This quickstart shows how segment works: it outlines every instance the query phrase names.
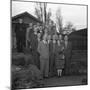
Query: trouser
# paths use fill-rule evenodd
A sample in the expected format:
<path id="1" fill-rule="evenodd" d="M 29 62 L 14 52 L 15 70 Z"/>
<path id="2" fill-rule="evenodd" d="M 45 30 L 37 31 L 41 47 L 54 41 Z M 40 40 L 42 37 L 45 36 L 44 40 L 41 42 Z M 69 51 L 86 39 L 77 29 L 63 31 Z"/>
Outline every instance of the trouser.
<path id="1" fill-rule="evenodd" d="M 27 40 L 26 45 L 27 48 L 30 48 L 30 42 L 31 41 Z"/>
<path id="2" fill-rule="evenodd" d="M 57 73 L 59 77 L 60 76 L 62 75 L 62 69 L 57 69 Z"/>
<path id="3" fill-rule="evenodd" d="M 49 71 L 49 58 L 46 58 L 40 57 L 40 69 L 43 76 L 48 77 Z"/>
<path id="4" fill-rule="evenodd" d="M 50 68 L 50 73 L 53 74 L 54 72 L 55 65 L 54 67 L 55 61 L 55 55 L 53 54 L 51 54 L 49 60 L 50 58 L 50 64 L 49 62 Z"/>
<path id="5" fill-rule="evenodd" d="M 39 70 L 40 68 L 40 58 L 38 52 L 34 50 L 32 50 L 32 52 L 34 63 L 38 68 Z"/>
<path id="6" fill-rule="evenodd" d="M 64 70 L 66 75 L 67 75 L 71 72 L 69 72 L 70 68 L 70 58 L 66 57 L 65 60 L 65 66 Z"/>
<path id="7" fill-rule="evenodd" d="M 16 37 L 17 43 L 17 48 L 18 52 L 22 52 L 26 45 L 26 39 L 23 37 Z"/>

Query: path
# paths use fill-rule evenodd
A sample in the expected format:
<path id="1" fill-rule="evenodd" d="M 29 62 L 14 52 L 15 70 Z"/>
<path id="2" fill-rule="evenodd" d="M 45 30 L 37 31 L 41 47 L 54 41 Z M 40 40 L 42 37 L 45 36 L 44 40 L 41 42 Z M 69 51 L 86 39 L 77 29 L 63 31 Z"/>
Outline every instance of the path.
<path id="1" fill-rule="evenodd" d="M 44 80 L 44 84 L 46 84 L 43 86 L 48 87 L 51 86 L 49 87 L 54 86 L 66 86 L 77 85 L 81 85 L 82 83 L 82 79 L 87 77 L 85 76 L 64 76 L 60 78 L 56 77 L 51 78 L 47 79 Z"/>

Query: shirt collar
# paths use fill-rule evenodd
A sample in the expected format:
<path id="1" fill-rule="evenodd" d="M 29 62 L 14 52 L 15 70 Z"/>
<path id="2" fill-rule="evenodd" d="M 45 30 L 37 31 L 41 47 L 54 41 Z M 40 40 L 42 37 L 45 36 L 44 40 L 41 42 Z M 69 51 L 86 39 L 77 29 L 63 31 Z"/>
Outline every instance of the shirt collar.
<path id="1" fill-rule="evenodd" d="M 47 43 L 44 39 L 43 42 L 44 44 L 48 44 Z"/>

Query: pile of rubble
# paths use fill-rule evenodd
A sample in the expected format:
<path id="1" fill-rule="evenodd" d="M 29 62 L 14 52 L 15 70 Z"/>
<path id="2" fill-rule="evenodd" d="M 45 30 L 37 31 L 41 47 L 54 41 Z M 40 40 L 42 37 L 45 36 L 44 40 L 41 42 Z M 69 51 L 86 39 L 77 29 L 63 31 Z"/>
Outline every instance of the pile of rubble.
<path id="1" fill-rule="evenodd" d="M 13 56 L 14 58 L 12 58 L 14 61 L 15 58 L 18 60 L 15 60 L 13 64 L 12 62 L 11 69 L 11 82 L 12 90 L 15 89 L 21 89 L 34 88 L 43 87 L 44 85 L 42 76 L 40 71 L 35 65 L 31 63 L 32 64 L 28 63 L 27 66 L 23 58 L 21 59 L 23 60 L 19 60 L 20 58 L 16 58 L 16 56 L 15 55 Z M 19 57 L 21 57 L 20 55 Z M 30 62 L 30 59 L 29 60 Z"/>
<path id="2" fill-rule="evenodd" d="M 12 74 L 11 78 L 12 82 L 12 88 L 16 89 L 20 89 L 24 88 L 22 89 L 29 88 L 38 87 L 42 87 L 43 85 L 43 79 L 41 73 L 38 68 L 34 65 L 30 65 L 27 67 L 23 67 L 25 68 L 17 66 L 12 66 L 12 71 L 11 69 Z"/>

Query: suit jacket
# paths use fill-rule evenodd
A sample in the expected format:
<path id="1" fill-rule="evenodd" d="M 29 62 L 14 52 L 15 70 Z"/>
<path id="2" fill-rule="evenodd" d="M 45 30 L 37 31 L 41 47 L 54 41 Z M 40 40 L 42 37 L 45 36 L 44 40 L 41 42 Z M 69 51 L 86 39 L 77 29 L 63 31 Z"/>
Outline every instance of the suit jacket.
<path id="1" fill-rule="evenodd" d="M 26 28 L 27 28 L 26 24 L 23 23 L 19 24 L 21 23 L 17 23 L 15 27 L 15 32 L 17 37 L 22 37 L 26 36 Z"/>
<path id="2" fill-rule="evenodd" d="M 56 52 L 57 43 L 53 43 L 52 40 L 49 44 L 49 48 L 50 54 L 51 54 Z"/>
<path id="3" fill-rule="evenodd" d="M 45 58 L 49 58 L 49 45 L 44 43 L 42 40 L 38 45 L 38 52 L 39 52 L 41 57 Z"/>
<path id="4" fill-rule="evenodd" d="M 67 48 L 66 46 L 64 51 L 65 59 L 65 72 L 66 74 L 69 73 L 69 69 L 71 64 L 71 60 L 72 52 L 72 46 L 71 42 L 68 42 Z"/>
<path id="5" fill-rule="evenodd" d="M 30 38 L 30 42 L 31 48 L 33 51 L 37 51 L 38 46 L 38 42 L 37 37 L 34 33 L 32 33 Z"/>
<path id="6" fill-rule="evenodd" d="M 64 52 L 66 58 L 70 58 L 71 56 L 72 49 L 72 45 L 71 42 L 68 42 L 67 47 L 65 47 Z M 64 46 L 65 46 L 65 45 L 64 44 Z"/>

